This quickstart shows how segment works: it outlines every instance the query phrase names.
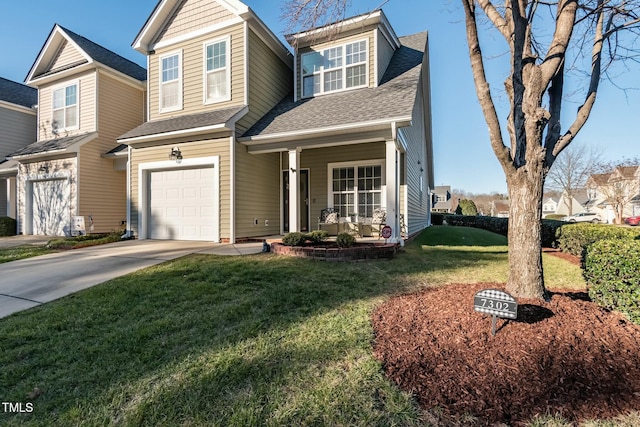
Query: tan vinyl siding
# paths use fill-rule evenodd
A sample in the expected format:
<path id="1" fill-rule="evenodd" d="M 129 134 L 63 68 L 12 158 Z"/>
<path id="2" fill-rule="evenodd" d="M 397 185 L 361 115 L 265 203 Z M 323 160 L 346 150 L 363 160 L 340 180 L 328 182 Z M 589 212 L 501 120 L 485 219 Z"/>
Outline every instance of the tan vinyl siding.
<path id="1" fill-rule="evenodd" d="M 244 146 L 236 144 L 236 163 L 237 167 L 235 180 L 236 204 L 235 208 L 236 216 L 236 238 L 251 237 L 280 234 L 280 213 L 281 209 L 280 192 L 280 166 L 278 154 L 276 153 L 258 155 L 248 154 Z M 254 226 L 254 219 L 258 219 L 258 224 Z M 265 219 L 270 224 L 265 227 Z"/>
<path id="2" fill-rule="evenodd" d="M 221 23 L 234 17 L 230 11 L 217 2 L 209 0 L 183 0 L 178 7 L 165 27 L 160 33 L 156 40 L 166 40 L 182 36 L 189 33 Z"/>
<path id="3" fill-rule="evenodd" d="M 137 88 L 129 85 L 104 73 L 98 75 L 98 127 L 99 137 L 80 148 L 79 165 L 79 214 L 86 217 L 92 215 L 94 222 L 95 232 L 107 232 L 120 229 L 122 221 L 126 221 L 126 171 L 122 170 L 118 171 L 114 170 L 114 160 L 100 156 L 117 146 L 116 138 L 125 132 L 143 123 L 143 100 L 144 96 L 142 87 Z"/>
<path id="4" fill-rule="evenodd" d="M 269 111 L 292 90 L 293 79 L 291 68 L 280 59 L 253 31 L 249 29 L 249 70 L 248 75 L 249 81 L 248 85 L 249 93 L 249 112 L 237 125 L 237 130 L 240 135 L 253 125 L 265 114 Z"/>
<path id="5" fill-rule="evenodd" d="M 0 136 L 0 159 L 4 160 L 4 157 L 36 141 L 37 133 L 37 118 L 35 112 L 31 113 L 0 107 L 0 122 L 2 129 Z"/>
<path id="6" fill-rule="evenodd" d="M 328 163 L 347 162 L 355 162 L 367 160 L 383 160 L 385 157 L 385 143 L 379 141 L 378 143 L 360 144 L 304 150 L 301 153 L 300 160 L 301 168 L 306 169 L 310 169 L 310 220 L 312 229 L 317 229 L 318 218 L 320 211 L 330 205 L 328 198 L 328 172 L 327 167 Z M 283 152 L 283 170 L 288 169 L 288 154 Z"/>
<path id="7" fill-rule="evenodd" d="M 230 235 L 230 171 L 229 138 L 218 138 L 220 139 L 205 140 L 178 144 L 171 140 L 167 140 L 164 145 L 147 148 L 141 148 L 132 150 L 131 173 L 131 201 L 132 205 L 131 214 L 131 224 L 135 235 L 139 236 L 138 200 L 139 188 L 138 166 L 142 163 L 164 161 L 168 160 L 168 155 L 171 148 L 177 146 L 181 151 L 184 157 L 190 159 L 202 157 L 220 156 L 220 186 L 219 190 L 220 204 L 219 220 L 220 224 L 220 239 L 228 239 Z"/>
<path id="8" fill-rule="evenodd" d="M 96 131 L 96 71 L 92 71 L 82 73 L 51 84 L 47 84 L 39 87 L 39 101 L 38 105 L 39 111 L 39 140 L 45 140 L 54 138 L 51 132 L 51 124 L 53 117 L 53 90 L 60 87 L 75 83 L 78 83 L 78 87 L 79 129 L 67 131 L 61 131 L 61 136 L 69 136 Z"/>
<path id="9" fill-rule="evenodd" d="M 86 61 L 86 59 L 74 45 L 65 40 L 64 42 L 53 59 L 49 68 L 50 70 L 54 70 L 73 64 L 77 63 L 81 61 Z"/>
<path id="10" fill-rule="evenodd" d="M 244 24 L 238 24 L 213 33 L 188 40 L 184 42 L 161 49 L 149 57 L 149 85 L 150 103 L 149 116 L 151 121 L 174 116 L 190 114 L 235 106 L 244 104 Z M 204 104 L 204 44 L 230 35 L 231 41 L 231 101 L 208 104 Z M 182 77 L 183 109 L 160 114 L 159 105 L 160 57 L 173 52 L 181 52 L 182 58 Z"/>
<path id="11" fill-rule="evenodd" d="M 302 95 L 302 68 L 301 55 L 313 51 L 321 51 L 326 48 L 338 45 L 342 45 L 362 40 L 367 40 L 367 45 L 369 53 L 368 58 L 369 87 L 376 86 L 375 77 L 375 55 L 376 53 L 374 39 L 374 27 L 370 27 L 361 30 L 356 33 L 352 32 L 345 34 L 338 35 L 339 38 L 333 39 L 329 42 L 315 44 L 309 47 L 301 48 L 297 55 L 297 96 L 299 100 Z"/>
<path id="12" fill-rule="evenodd" d="M 386 38 L 380 30 L 376 30 L 377 32 L 377 40 L 378 46 L 377 46 L 378 76 L 378 82 L 375 84 L 379 84 L 395 52 L 395 51 Z"/>

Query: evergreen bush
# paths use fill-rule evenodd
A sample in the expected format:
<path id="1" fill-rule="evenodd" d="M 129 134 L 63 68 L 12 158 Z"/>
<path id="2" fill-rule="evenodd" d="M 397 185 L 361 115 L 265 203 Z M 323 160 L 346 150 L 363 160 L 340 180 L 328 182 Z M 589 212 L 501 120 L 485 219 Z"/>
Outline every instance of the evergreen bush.
<path id="1" fill-rule="evenodd" d="M 16 235 L 17 231 L 17 222 L 14 218 L 6 217 L 0 217 L 0 236 L 11 236 Z"/>
<path id="2" fill-rule="evenodd" d="M 595 242 L 607 239 L 613 239 L 632 240 L 640 237 L 640 230 L 601 224 L 580 223 L 576 224 L 568 224 L 558 229 L 557 234 L 558 247 L 564 252 L 579 256 L 583 256 L 588 247 Z"/>
<path id="3" fill-rule="evenodd" d="M 348 233 L 344 232 L 338 234 L 336 240 L 337 245 L 342 248 L 346 248 L 350 247 L 354 245 L 356 240 L 355 237 Z"/>
<path id="4" fill-rule="evenodd" d="M 283 245 L 288 246 L 303 246 L 306 240 L 306 236 L 302 233 L 298 232 L 291 232 L 282 237 L 282 241 Z"/>
<path id="5" fill-rule="evenodd" d="M 625 314 L 634 322 L 640 324 L 640 240 L 621 239 L 609 239 L 595 242 L 587 248 L 584 264 L 584 275 L 590 298 L 599 305 L 607 309 L 619 311 Z"/>

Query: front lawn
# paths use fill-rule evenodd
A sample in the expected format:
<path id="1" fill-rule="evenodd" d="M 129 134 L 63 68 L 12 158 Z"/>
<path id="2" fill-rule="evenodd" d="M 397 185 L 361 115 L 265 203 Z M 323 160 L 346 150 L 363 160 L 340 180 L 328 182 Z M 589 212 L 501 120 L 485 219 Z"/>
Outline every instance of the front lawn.
<path id="1" fill-rule="evenodd" d="M 504 239 L 486 231 L 459 227 L 432 227 L 411 243 L 395 260 L 366 263 L 326 263 L 264 254 L 242 257 L 195 255 L 158 265 L 48 304 L 1 320 L 0 402 L 33 402 L 33 413 L 14 415 L 0 412 L 0 425 L 209 425 L 232 426 L 263 425 L 426 425 L 437 420 L 437 410 L 422 414 L 410 395 L 400 391 L 383 376 L 380 363 L 372 357 L 371 312 L 390 295 L 447 283 L 469 283 L 505 281 L 507 252 Z M 545 255 L 545 268 L 554 264 L 553 277 L 547 275 L 548 287 L 584 288 L 578 268 L 562 260 Z"/>

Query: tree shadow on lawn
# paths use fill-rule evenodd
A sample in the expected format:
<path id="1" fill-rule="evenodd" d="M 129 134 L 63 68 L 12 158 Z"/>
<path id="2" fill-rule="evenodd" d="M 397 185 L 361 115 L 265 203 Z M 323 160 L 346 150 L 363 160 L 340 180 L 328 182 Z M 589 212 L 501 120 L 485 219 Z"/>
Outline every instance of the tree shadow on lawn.
<path id="1" fill-rule="evenodd" d="M 361 345 L 368 349 L 370 337 L 369 313 L 376 298 L 402 291 L 390 275 L 379 268 L 367 268 L 365 263 L 329 263 L 269 255 L 241 257 L 221 257 L 201 255 L 187 257 L 158 265 L 75 294 L 31 310 L 14 315 L 0 321 L 3 351 L 0 355 L 2 401 L 26 402 L 26 396 L 36 388 L 43 390 L 35 403 L 35 413 L 20 415 L 21 419 L 34 421 L 55 414 L 70 423 L 82 422 L 84 416 L 97 416 L 100 423 L 110 417 L 109 411 L 118 411 L 124 395 L 137 393 L 135 384 L 144 384 L 150 378 L 166 379 L 165 372 L 189 360 L 222 352 L 265 334 L 278 333 L 320 315 L 343 309 L 345 305 L 362 303 L 367 307 L 356 326 L 343 319 L 348 328 L 363 327 L 365 332 Z M 343 325 L 324 325 L 326 333 L 298 346 L 320 346 L 319 350 L 310 350 L 308 364 L 324 362 L 326 348 L 335 347 L 341 357 L 353 347 L 353 341 L 327 347 L 326 334 Z M 276 355 L 263 364 L 289 370 L 291 360 L 283 355 Z M 267 382 L 278 381 L 276 368 L 273 374 L 265 373 L 262 379 Z M 276 338 L 265 345 L 280 346 Z M 391 264 L 383 261 L 374 263 L 378 267 Z M 193 403 L 187 400 L 180 403 L 187 407 Z M 195 399 L 211 397 L 194 395 Z M 236 378 L 236 385 L 245 382 Z"/>

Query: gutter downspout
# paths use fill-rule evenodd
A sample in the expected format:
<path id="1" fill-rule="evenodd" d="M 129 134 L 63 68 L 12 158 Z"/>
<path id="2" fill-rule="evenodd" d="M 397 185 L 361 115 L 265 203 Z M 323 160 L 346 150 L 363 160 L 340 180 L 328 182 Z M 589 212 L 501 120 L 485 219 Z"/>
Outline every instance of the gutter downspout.
<path id="1" fill-rule="evenodd" d="M 125 234 L 121 236 L 121 239 L 128 239 L 132 237 L 131 228 L 131 154 L 132 150 L 131 146 L 128 146 L 128 153 L 126 175 L 126 187 L 127 185 L 126 196 L 127 201 L 126 210 L 126 227 Z"/>

